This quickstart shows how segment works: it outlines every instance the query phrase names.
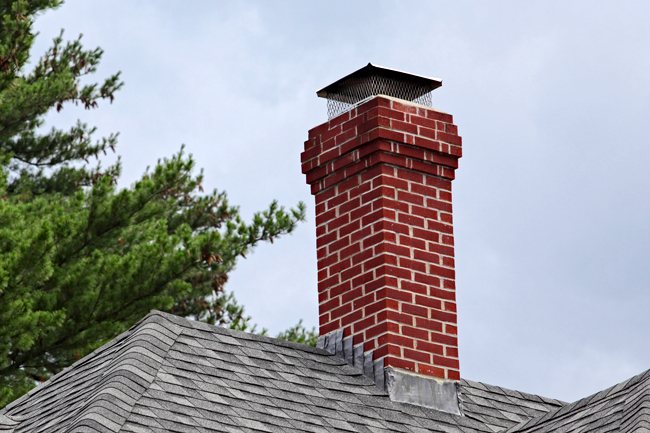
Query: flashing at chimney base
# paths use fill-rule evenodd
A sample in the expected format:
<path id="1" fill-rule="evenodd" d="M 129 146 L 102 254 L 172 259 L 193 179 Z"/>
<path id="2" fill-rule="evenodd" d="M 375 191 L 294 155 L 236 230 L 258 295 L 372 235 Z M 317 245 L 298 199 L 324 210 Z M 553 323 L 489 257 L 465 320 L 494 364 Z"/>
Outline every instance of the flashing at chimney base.
<path id="1" fill-rule="evenodd" d="M 383 359 L 373 360 L 373 350 L 363 353 L 363 344 L 353 345 L 353 336 L 343 337 L 343 330 L 337 330 L 318 338 L 317 347 L 326 351 L 332 355 L 340 357 L 349 365 L 357 369 L 360 373 L 373 380 L 376 386 L 387 393 L 392 401 L 411 404 L 429 408 L 457 415 L 462 415 L 459 405 L 458 392 L 458 382 L 436 379 L 432 377 L 389 367 L 384 367 Z"/>

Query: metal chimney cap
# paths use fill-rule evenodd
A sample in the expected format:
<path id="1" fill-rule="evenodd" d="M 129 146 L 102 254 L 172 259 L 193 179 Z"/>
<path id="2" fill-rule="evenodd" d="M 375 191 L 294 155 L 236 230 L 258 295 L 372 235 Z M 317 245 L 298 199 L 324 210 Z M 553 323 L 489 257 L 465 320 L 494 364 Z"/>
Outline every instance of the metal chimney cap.
<path id="1" fill-rule="evenodd" d="M 431 92 L 442 85 L 442 81 L 438 79 L 416 75 L 393 69 L 378 66 L 368 63 L 369 64 L 325 87 L 317 92 L 317 96 L 327 99 L 328 103 L 328 114 L 330 119 L 350 109 L 360 102 L 370 97 L 378 95 L 384 95 L 415 102 L 425 105 L 431 106 Z"/>

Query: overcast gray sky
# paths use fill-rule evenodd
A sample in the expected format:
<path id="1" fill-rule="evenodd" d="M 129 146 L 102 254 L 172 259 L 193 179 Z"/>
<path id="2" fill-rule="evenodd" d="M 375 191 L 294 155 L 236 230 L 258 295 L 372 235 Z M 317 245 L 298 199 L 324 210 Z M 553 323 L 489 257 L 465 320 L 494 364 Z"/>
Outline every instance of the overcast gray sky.
<path id="1" fill-rule="evenodd" d="M 461 374 L 467 378 L 572 401 L 650 368 L 647 313 L 650 305 L 650 170 L 650 2 L 536 1 L 467 2 L 415 1 L 246 1 L 68 1 L 62 8 L 39 17 L 36 27 L 41 33 L 34 52 L 41 52 L 61 27 L 70 38 L 83 33 L 86 46 L 106 49 L 99 76 L 121 69 L 126 84 L 114 104 L 81 116 L 104 132 L 119 131 L 125 186 L 159 158 L 173 154 L 183 142 L 205 170 L 207 186 L 226 190 L 247 216 L 267 205 L 274 197 L 289 206 L 301 200 L 308 204 L 310 218 L 292 236 L 262 247 L 239 265 L 229 284 L 257 323 L 276 333 L 302 318 L 309 326 L 317 323 L 315 242 L 312 198 L 300 172 L 299 155 L 308 129 L 326 120 L 325 102 L 316 98 L 314 91 L 369 62 L 444 79 L 444 86 L 434 92 L 434 106 L 453 114 L 464 139 L 464 155 L 454 188 L 460 340 Z M 71 122 L 78 112 L 66 110 L 50 119 L 60 125 Z"/>

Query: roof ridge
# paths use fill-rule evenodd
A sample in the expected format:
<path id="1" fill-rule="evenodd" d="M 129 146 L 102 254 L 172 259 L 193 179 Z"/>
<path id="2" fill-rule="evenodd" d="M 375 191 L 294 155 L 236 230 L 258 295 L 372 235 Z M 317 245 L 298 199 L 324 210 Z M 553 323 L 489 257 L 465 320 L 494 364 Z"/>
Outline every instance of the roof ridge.
<path id="1" fill-rule="evenodd" d="M 626 431 L 637 431 L 637 428 L 643 427 L 650 428 L 650 387 L 644 387 L 640 392 L 636 392 L 632 395 L 628 395 L 625 399 L 621 416 L 621 430 Z"/>
<path id="2" fill-rule="evenodd" d="M 552 419 L 560 419 L 570 414 L 572 410 L 583 405 L 590 404 L 596 401 L 601 400 L 614 394 L 621 392 L 626 389 L 628 384 L 633 384 L 635 389 L 643 380 L 650 379 L 650 369 L 649 369 L 607 388 L 580 399 L 554 410 L 550 411 L 541 417 L 533 418 L 516 425 L 505 431 L 505 433 L 510 433 L 519 432 Z M 645 375 L 649 377 L 644 378 Z"/>
<path id="3" fill-rule="evenodd" d="M 86 363 L 96 355 L 109 350 L 123 341 L 132 330 L 135 325 L 134 326 L 123 332 L 67 367 L 66 367 L 20 397 L 6 405 L 4 408 L 0 409 L 0 416 L 4 415 L 13 418 L 20 418 L 20 415 L 6 415 L 10 410 L 18 406 L 25 400 L 34 396 L 46 388 L 47 386 L 56 381 L 71 370 Z"/>
<path id="4" fill-rule="evenodd" d="M 470 379 L 466 379 L 462 378 L 460 382 L 465 382 L 472 386 L 475 384 L 479 384 L 489 389 L 498 389 L 502 391 L 508 396 L 508 392 L 517 393 L 526 398 L 531 399 L 538 398 L 536 399 L 541 399 L 543 403 L 550 404 L 557 404 L 563 406 L 570 403 L 561 400 L 548 397 L 538 394 L 531 393 L 518 390 L 490 384 L 480 381 L 475 381 Z"/>
<path id="5" fill-rule="evenodd" d="M 106 367 L 103 371 L 97 387 L 87 398 L 65 432 L 70 433 L 82 427 L 89 427 L 97 422 L 105 427 L 112 425 L 119 427 L 114 431 L 118 432 L 127 420 L 137 402 L 155 379 L 162 366 L 164 358 L 181 333 L 175 332 L 175 337 L 168 342 L 160 336 L 170 338 L 154 328 L 156 324 L 161 324 L 157 317 L 169 322 L 168 318 L 156 311 L 152 311 L 129 329 L 130 335 L 122 340 L 123 346 Z M 111 389 L 111 383 L 116 377 L 121 377 L 136 384 L 141 386 L 143 390 L 129 407 L 131 408 L 126 414 L 121 415 L 119 410 L 110 410 L 118 407 Z M 164 348 L 161 355 L 147 347 L 151 338 L 161 341 Z M 109 410 L 122 419 L 121 425 L 107 418 L 100 412 L 104 410 Z M 146 370 L 147 363 L 142 360 L 143 355 L 157 364 L 153 373 Z M 160 349 L 162 345 L 158 344 L 152 347 Z M 96 405 L 100 406 L 99 411 L 94 410 Z M 107 393 L 110 398 L 104 398 Z"/>
<path id="6" fill-rule="evenodd" d="M 14 426 L 18 425 L 21 422 L 16 420 L 12 417 L 7 415 L 0 414 L 0 432 L 5 433 L 12 433 L 14 430 Z"/>
<path id="7" fill-rule="evenodd" d="M 165 315 L 152 311 L 125 331 L 116 337 L 53 376 L 20 398 L 8 405 L 0 411 L 0 426 L 7 423 L 5 419 L 18 423 L 29 420 L 33 413 L 10 415 L 9 411 L 21 411 L 21 405 L 27 400 L 33 398 L 39 398 L 39 394 L 47 392 L 51 386 L 57 386 L 60 380 L 72 372 L 77 371 L 100 360 L 102 356 L 106 356 L 105 365 L 102 369 L 102 374 L 91 378 L 89 387 L 84 398 L 77 403 L 78 407 L 72 409 L 67 417 L 61 431 L 66 432 L 74 431 L 81 425 L 86 425 L 91 421 L 85 422 L 84 419 L 95 420 L 90 423 L 96 423 L 97 416 L 94 412 L 110 411 L 115 413 L 116 404 L 103 394 L 110 394 L 114 398 L 115 388 L 111 384 L 116 377 L 125 377 L 133 382 L 133 376 L 137 377 L 138 369 L 137 362 L 132 362 L 136 354 L 142 354 L 148 341 L 154 338 L 160 341 L 170 336 L 161 335 L 153 336 L 153 332 L 146 332 L 149 326 L 164 321 L 170 323 Z M 171 346 L 172 342 L 167 344 L 167 351 Z M 94 409 L 98 401 L 99 410 Z"/>
<path id="8" fill-rule="evenodd" d="M 312 353 L 320 355 L 331 355 L 325 350 L 310 346 L 302 343 L 298 343 L 280 339 L 276 337 L 251 333 L 246 331 L 231 329 L 223 326 L 210 324 L 208 323 L 179 316 L 169 313 L 157 310 L 151 310 L 150 314 L 157 314 L 180 326 L 190 325 L 193 329 L 200 329 L 227 335 L 247 340 L 267 343 L 288 348 L 300 350 L 304 352 Z"/>

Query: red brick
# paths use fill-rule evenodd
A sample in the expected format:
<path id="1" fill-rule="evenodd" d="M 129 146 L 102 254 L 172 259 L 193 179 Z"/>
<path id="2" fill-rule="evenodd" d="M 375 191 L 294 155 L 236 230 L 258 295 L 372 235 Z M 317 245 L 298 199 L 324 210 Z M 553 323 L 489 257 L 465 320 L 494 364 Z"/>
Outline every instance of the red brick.
<path id="1" fill-rule="evenodd" d="M 336 297 L 332 299 L 322 304 L 321 303 L 321 308 L 325 311 L 329 311 L 339 306 L 341 301 L 340 297 Z"/>
<path id="2" fill-rule="evenodd" d="M 404 112 L 413 114 L 417 113 L 418 107 L 414 105 L 409 104 L 400 102 L 399 101 L 391 100 L 391 107 L 396 110 Z"/>
<path id="3" fill-rule="evenodd" d="M 375 302 L 374 300 L 376 299 L 373 292 L 366 297 L 364 299 L 354 303 L 354 307 L 357 309 L 363 308 L 364 313 L 366 316 L 373 315 L 380 311 L 385 310 L 387 305 L 385 299 L 381 299 Z"/>
<path id="4" fill-rule="evenodd" d="M 418 370 L 417 371 L 422 374 L 433 376 L 440 378 L 446 378 L 445 371 L 446 370 L 427 364 L 418 364 L 417 366 Z"/>
<path id="5" fill-rule="evenodd" d="M 335 208 L 349 200 L 349 193 L 346 191 L 343 192 L 338 194 L 334 196 L 325 202 L 326 206 L 328 210 Z"/>
<path id="6" fill-rule="evenodd" d="M 451 123 L 453 122 L 453 117 L 449 114 L 433 110 L 428 110 L 426 113 L 426 117 L 432 119 L 439 120 L 444 122 Z"/>
<path id="7" fill-rule="evenodd" d="M 432 332 L 431 335 L 431 341 L 433 341 L 444 345 L 457 347 L 457 336 L 453 336 L 444 334 L 442 333 Z"/>
<path id="8" fill-rule="evenodd" d="M 431 223 L 425 223 L 425 219 L 421 217 L 414 215 L 399 213 L 397 218 L 398 222 L 406 224 L 412 226 L 424 228 L 425 224 L 430 225 Z"/>
<path id="9" fill-rule="evenodd" d="M 411 250 L 406 247 L 386 242 L 382 242 L 379 246 L 381 251 L 399 256 L 410 257 Z"/>
<path id="10" fill-rule="evenodd" d="M 401 289 L 411 292 L 415 294 L 424 294 L 424 295 L 428 294 L 428 286 L 407 280 L 401 280 L 399 284 Z M 418 302 L 415 303 L 418 304 Z"/>
<path id="11" fill-rule="evenodd" d="M 411 116 L 411 122 L 416 125 L 423 126 L 429 128 L 435 129 L 436 127 L 436 121 L 432 119 L 428 119 L 424 117 L 416 116 Z"/>
<path id="12" fill-rule="evenodd" d="M 407 180 L 410 182 L 422 183 L 423 181 L 423 176 L 422 174 L 415 171 L 406 169 L 403 169 L 399 168 L 401 169 L 397 169 L 397 176 L 398 178 Z"/>
<path id="13" fill-rule="evenodd" d="M 374 273 L 375 272 L 371 271 L 370 272 L 360 273 L 357 277 L 352 279 L 352 282 L 353 286 L 360 286 L 365 284 L 368 282 L 372 281 L 374 278 Z"/>
<path id="14" fill-rule="evenodd" d="M 442 308 L 442 302 L 438 299 L 427 296 L 416 295 L 415 300 L 416 305 L 420 305 L 422 306 L 439 310 Z"/>
<path id="15" fill-rule="evenodd" d="M 449 323 L 446 323 L 444 329 L 445 333 L 452 335 L 457 335 L 457 328 L 456 326 Z"/>
<path id="16" fill-rule="evenodd" d="M 439 332 L 443 332 L 443 323 L 435 320 L 426 319 L 428 318 L 416 317 L 416 327 L 426 330 L 430 331 Z"/>
<path id="17" fill-rule="evenodd" d="M 387 222 L 385 226 L 387 230 L 389 230 L 393 232 L 408 235 L 412 234 L 411 233 L 411 227 L 405 224 L 390 221 L 388 222 Z"/>
<path id="18" fill-rule="evenodd" d="M 397 301 L 411 303 L 413 302 L 413 294 L 407 291 L 395 288 L 389 287 L 384 287 L 375 295 L 379 298 L 395 300 Z"/>
<path id="19" fill-rule="evenodd" d="M 403 352 L 405 358 L 409 359 L 423 363 L 427 363 L 427 364 L 431 363 L 432 355 L 426 352 L 408 349 L 404 347 Z"/>
<path id="20" fill-rule="evenodd" d="M 445 350 L 445 354 L 447 357 L 458 358 L 458 348 L 454 347 L 446 347 Z"/>
<path id="21" fill-rule="evenodd" d="M 349 291 L 351 286 L 349 281 L 342 283 L 333 287 L 328 290 L 330 298 L 331 297 L 337 297 L 348 291 Z"/>
<path id="22" fill-rule="evenodd" d="M 446 267 L 454 268 L 455 266 L 455 262 L 454 258 L 446 256 L 444 256 L 442 261 L 442 265 Z"/>
<path id="23" fill-rule="evenodd" d="M 461 145 L 462 143 L 462 139 L 460 136 L 439 131 L 438 132 L 438 139 L 447 143 L 453 144 L 456 145 Z"/>
<path id="24" fill-rule="evenodd" d="M 456 312 L 457 310 L 457 308 L 455 302 L 444 302 L 443 306 L 443 310 L 452 312 Z"/>
<path id="25" fill-rule="evenodd" d="M 376 317 L 374 316 L 370 316 L 358 321 L 351 326 L 353 326 L 353 330 L 355 333 L 360 332 L 376 324 Z"/>
<path id="26" fill-rule="evenodd" d="M 395 345 L 387 344 L 381 345 L 381 337 L 378 337 L 378 348 L 374 350 L 373 357 L 379 359 L 388 355 L 393 355 L 397 357 L 401 357 L 401 348 Z"/>
<path id="27" fill-rule="evenodd" d="M 418 126 L 413 124 L 398 120 L 391 120 L 391 128 L 409 133 L 413 134 L 417 134 L 418 132 Z"/>
<path id="28" fill-rule="evenodd" d="M 412 270 L 390 265 L 385 265 L 383 271 L 387 274 L 399 278 L 410 279 L 412 276 Z M 393 256 L 385 255 L 388 258 Z"/>
<path id="29" fill-rule="evenodd" d="M 449 300 L 455 300 L 455 292 L 453 291 L 446 290 L 433 287 L 432 286 L 429 290 L 429 294 L 434 297 Z"/>
<path id="30" fill-rule="evenodd" d="M 403 303 L 401 306 L 402 312 L 412 315 L 417 316 L 424 317 L 428 317 L 429 313 L 428 309 L 422 306 L 411 304 Z"/>
<path id="31" fill-rule="evenodd" d="M 434 140 L 437 139 L 437 130 L 426 127 L 419 127 L 417 133 L 420 135 Z"/>
<path id="32" fill-rule="evenodd" d="M 375 270 L 376 275 L 380 275 L 381 277 L 373 280 L 365 284 L 364 290 L 367 292 L 375 291 L 383 288 L 387 286 L 386 280 L 384 276 L 379 272 Z"/>
<path id="33" fill-rule="evenodd" d="M 445 312 L 437 310 L 431 310 L 431 315 L 429 316 L 433 319 L 438 320 L 443 322 L 456 323 L 456 314 L 454 313 Z"/>
<path id="34" fill-rule="evenodd" d="M 352 243 L 357 242 L 363 239 L 368 236 L 372 233 L 372 231 L 370 227 L 365 227 L 360 230 L 351 234 L 350 237 Z"/>
<path id="35" fill-rule="evenodd" d="M 451 213 L 446 213 L 440 212 L 439 215 L 439 219 L 443 222 L 447 223 L 448 224 L 453 224 L 453 217 Z"/>
<path id="36" fill-rule="evenodd" d="M 381 198 L 383 199 L 375 201 L 371 204 L 373 205 L 373 210 L 375 210 L 380 206 L 398 211 L 406 214 L 410 213 L 410 209 L 413 205 L 399 201 L 386 198 Z M 416 214 L 418 213 L 412 212 Z"/>
<path id="37" fill-rule="evenodd" d="M 429 267 L 429 273 L 438 276 L 445 278 L 455 278 L 455 272 L 453 269 L 449 269 L 445 268 L 432 264 L 430 264 Z"/>
<path id="38" fill-rule="evenodd" d="M 339 256 L 341 259 L 349 257 L 361 251 L 361 244 L 358 242 L 356 242 L 347 247 L 344 248 L 339 251 Z"/>
<path id="39" fill-rule="evenodd" d="M 376 256 L 362 263 L 364 271 L 381 267 L 381 268 L 376 271 L 380 274 L 387 273 L 384 268 L 389 268 L 387 264 L 394 265 L 398 264 L 394 256 L 387 255 L 383 254 L 385 255 Z M 402 269 L 396 268 L 400 271 L 405 271 Z M 390 266 L 391 270 L 394 266 Z M 396 275 L 395 273 L 390 275 Z"/>
<path id="40" fill-rule="evenodd" d="M 431 354 L 442 355 L 444 354 L 444 346 L 437 344 L 421 340 L 415 340 L 415 348 L 421 351 L 427 352 Z"/>
<path id="41" fill-rule="evenodd" d="M 379 335 L 384 333 L 387 332 L 386 328 L 385 323 L 379 323 L 379 324 L 365 330 L 364 333 L 365 339 L 368 340 L 378 336 Z"/>
<path id="42" fill-rule="evenodd" d="M 415 276 L 415 281 L 421 283 L 433 286 L 439 286 L 440 284 L 440 280 L 437 276 L 433 276 L 428 274 L 416 273 Z"/>
<path id="43" fill-rule="evenodd" d="M 416 371 L 416 364 L 415 362 L 402 359 L 392 356 L 386 356 L 384 359 L 384 367 L 390 367 L 399 368 L 412 371 Z"/>
<path id="44" fill-rule="evenodd" d="M 396 189 L 407 190 L 409 189 L 409 182 L 404 179 L 388 176 L 383 176 L 377 179 L 383 185 L 392 187 Z"/>
<path id="45" fill-rule="evenodd" d="M 409 203 L 418 205 L 422 206 L 424 203 L 424 197 L 420 195 L 415 194 L 404 191 L 398 190 L 397 193 L 397 199 L 403 201 L 405 201 Z"/>
<path id="46" fill-rule="evenodd" d="M 358 321 L 362 319 L 363 317 L 363 312 L 359 310 L 352 310 L 351 313 L 344 316 L 340 318 L 341 323 L 344 325 L 349 325 Z M 349 336 L 352 329 L 351 325 L 347 330 L 345 334 Z"/>
<path id="47" fill-rule="evenodd" d="M 358 285 L 353 279 L 358 276 L 362 274 L 363 269 L 362 265 L 358 264 L 342 272 L 340 276 L 341 281 L 347 281 L 352 280 L 352 285 L 353 283 L 356 287 Z"/>
<path id="48" fill-rule="evenodd" d="M 331 254 L 336 254 L 342 249 L 350 245 L 350 238 L 349 236 L 347 237 L 339 238 L 335 241 L 328 244 L 328 252 Z"/>
<path id="49" fill-rule="evenodd" d="M 416 249 L 416 250 L 413 251 L 414 258 L 418 260 L 424 261 L 430 263 L 439 264 L 440 262 L 440 256 L 437 254 L 431 253 L 429 252 Z"/>
<path id="50" fill-rule="evenodd" d="M 435 365 L 447 367 L 457 369 L 459 368 L 459 364 L 458 359 L 447 358 L 447 357 L 435 355 L 433 357 Z"/>
<path id="51" fill-rule="evenodd" d="M 379 232 L 366 238 L 362 241 L 362 245 L 364 249 L 369 249 L 378 244 L 383 243 L 384 239 L 384 234 L 383 232 Z"/>
<path id="52" fill-rule="evenodd" d="M 356 309 L 356 300 L 357 300 L 362 297 L 363 292 L 362 287 L 355 287 L 350 290 L 348 290 L 345 294 L 344 292 L 341 296 L 342 303 L 347 303 L 353 301 L 354 301 L 353 307 Z M 344 284 L 350 285 L 349 281 Z M 373 298 L 370 302 L 374 301 L 374 296 Z"/>
<path id="53" fill-rule="evenodd" d="M 327 228 L 328 232 L 339 228 L 350 222 L 350 215 L 348 214 L 344 214 L 333 219 L 327 224 Z"/>
<path id="54" fill-rule="evenodd" d="M 439 244 L 437 243 L 432 242 L 427 244 L 427 249 L 428 251 L 437 253 L 443 255 L 452 256 L 454 255 L 454 251 L 453 247 L 448 246 Z"/>
<path id="55" fill-rule="evenodd" d="M 330 316 L 334 319 L 341 317 L 351 312 L 352 306 L 351 302 L 347 304 L 343 305 L 342 306 L 331 311 Z"/>
<path id="56" fill-rule="evenodd" d="M 402 326 L 401 329 L 403 334 L 420 340 L 429 340 L 430 337 L 429 332 L 425 329 L 417 328 L 410 326 Z"/>
<path id="57" fill-rule="evenodd" d="M 345 259 L 339 261 L 328 268 L 330 274 L 332 275 L 339 274 L 344 270 L 350 267 L 350 259 Z"/>
<path id="58" fill-rule="evenodd" d="M 361 250 L 360 252 L 352 257 L 352 263 L 355 265 L 363 262 L 375 256 L 372 250 Z"/>
<path id="59" fill-rule="evenodd" d="M 388 341 L 395 345 L 410 348 L 414 348 L 416 343 L 414 339 L 397 334 L 393 333 L 389 333 L 379 338 L 380 345 L 382 339 L 385 339 L 388 343 Z"/>
<path id="60" fill-rule="evenodd" d="M 426 261 L 414 260 L 409 257 L 400 256 L 398 259 L 398 266 L 407 269 L 417 272 L 426 273 L 427 271 L 427 267 L 428 263 Z"/>
<path id="61" fill-rule="evenodd" d="M 321 281 L 319 281 L 319 290 L 321 286 L 325 288 L 329 288 L 334 286 L 339 283 L 339 275 L 333 275 L 333 276 Z"/>
<path id="62" fill-rule="evenodd" d="M 427 242 L 423 240 L 416 237 L 415 232 L 413 236 L 409 235 L 408 236 L 404 235 L 400 235 L 398 243 L 401 245 L 423 250 L 427 248 Z"/>
<path id="63" fill-rule="evenodd" d="M 401 313 L 391 310 L 383 310 L 379 315 L 380 320 L 384 314 L 388 320 L 404 325 L 413 326 L 414 322 L 414 318 L 412 315 Z"/>
<path id="64" fill-rule="evenodd" d="M 319 327 L 321 335 L 324 335 L 338 329 L 340 325 L 338 322 L 333 322 L 325 324 L 321 323 Z"/>
<path id="65" fill-rule="evenodd" d="M 402 112 L 388 108 L 380 107 L 378 111 L 378 115 L 381 117 L 386 117 L 391 119 L 400 120 L 404 120 L 406 115 Z"/>

